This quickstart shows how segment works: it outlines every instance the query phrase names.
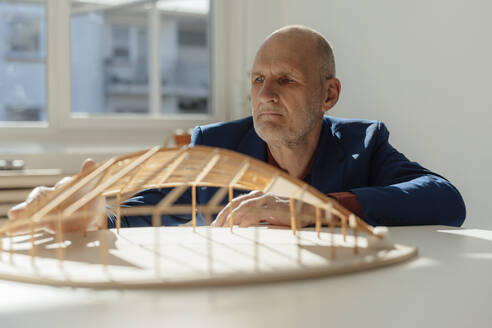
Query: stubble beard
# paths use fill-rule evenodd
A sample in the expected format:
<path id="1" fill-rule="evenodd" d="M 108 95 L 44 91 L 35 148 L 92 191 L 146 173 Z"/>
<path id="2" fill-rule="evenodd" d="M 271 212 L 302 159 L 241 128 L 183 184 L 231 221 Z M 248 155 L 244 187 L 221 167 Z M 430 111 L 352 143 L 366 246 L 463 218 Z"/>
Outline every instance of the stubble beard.
<path id="1" fill-rule="evenodd" d="M 297 130 L 292 128 L 287 128 L 279 124 L 272 122 L 256 122 L 256 119 L 253 117 L 254 128 L 259 137 L 268 144 L 273 145 L 285 146 L 292 149 L 297 147 L 306 143 L 309 135 L 313 132 L 323 117 L 319 115 L 313 108 L 306 112 L 309 113 L 301 126 Z"/>

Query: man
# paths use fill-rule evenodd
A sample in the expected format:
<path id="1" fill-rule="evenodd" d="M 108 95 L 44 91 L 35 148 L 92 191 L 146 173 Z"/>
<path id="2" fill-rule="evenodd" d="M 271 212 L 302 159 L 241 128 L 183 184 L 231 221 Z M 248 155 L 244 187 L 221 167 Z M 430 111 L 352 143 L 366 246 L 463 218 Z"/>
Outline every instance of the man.
<path id="1" fill-rule="evenodd" d="M 285 171 L 290 175 L 303 180 L 337 200 L 343 205 L 372 225 L 404 225 L 427 224 L 461 225 L 465 217 L 465 205 L 459 193 L 449 181 L 415 163 L 409 161 L 388 143 L 389 132 L 381 122 L 362 120 L 350 120 L 324 116 L 338 101 L 341 85 L 335 74 L 334 56 L 330 45 L 322 35 L 310 28 L 299 26 L 287 26 L 272 33 L 262 44 L 256 55 L 251 74 L 252 117 L 232 122 L 216 124 L 195 128 L 190 145 L 206 145 L 231 149 L 270 163 Z M 237 197 L 233 201 L 233 211 L 234 223 L 244 227 L 263 221 L 279 225 L 290 225 L 289 199 L 254 191 Z M 158 203 L 168 190 L 154 189 L 142 191 L 126 202 L 124 206 L 138 206 Z M 142 226 L 151 224 L 151 218 L 145 216 L 123 217 L 122 226 Z M 314 224 L 314 207 L 302 204 L 301 226 Z M 229 225 L 229 203 L 217 216 L 212 225 L 219 226 Z M 189 221 L 188 217 L 163 216 L 163 225 L 178 225 Z M 198 190 L 200 202 L 205 203 L 214 192 L 205 188 Z M 10 212 L 12 218 L 23 211 L 21 206 Z M 178 201 L 189 202 L 189 193 L 185 193 Z M 114 227 L 114 217 L 109 215 L 109 225 Z M 94 163 L 86 162 L 85 169 L 89 168 Z"/>

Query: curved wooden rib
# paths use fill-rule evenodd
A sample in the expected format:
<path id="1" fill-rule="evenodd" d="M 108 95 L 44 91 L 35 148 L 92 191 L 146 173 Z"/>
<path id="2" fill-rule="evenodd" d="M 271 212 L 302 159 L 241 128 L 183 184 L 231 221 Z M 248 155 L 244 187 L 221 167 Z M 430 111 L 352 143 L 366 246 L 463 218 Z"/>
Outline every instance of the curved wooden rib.
<path id="1" fill-rule="evenodd" d="M 229 150 L 202 146 L 197 146 L 190 148 L 153 148 L 110 159 L 98 165 L 93 171 L 75 176 L 72 181 L 56 189 L 41 203 L 33 204 L 27 209 L 25 217 L 8 223 L 0 228 L 0 234 L 8 233 L 20 225 L 28 223 L 35 224 L 43 220 L 58 220 L 61 212 L 62 219 L 84 216 L 83 209 L 85 205 L 98 196 L 115 197 L 123 202 L 137 191 L 150 188 L 175 188 L 156 206 L 144 206 L 132 209 L 118 209 L 118 215 L 136 213 L 156 216 L 165 213 L 195 213 L 198 208 L 208 217 L 221 209 L 220 202 L 231 189 L 260 190 L 293 199 L 298 199 L 314 205 L 318 211 L 324 210 L 325 214 L 318 213 L 317 220 L 323 220 L 325 224 L 341 225 L 345 230 L 348 221 L 350 229 L 363 231 L 373 236 L 373 228 L 362 220 L 333 200 L 312 187 L 263 162 Z M 197 187 L 219 187 L 218 191 L 208 204 L 197 206 L 194 201 L 190 206 L 173 205 L 174 201 L 191 186 L 195 191 Z M 327 221 L 327 217 L 334 218 Z"/>

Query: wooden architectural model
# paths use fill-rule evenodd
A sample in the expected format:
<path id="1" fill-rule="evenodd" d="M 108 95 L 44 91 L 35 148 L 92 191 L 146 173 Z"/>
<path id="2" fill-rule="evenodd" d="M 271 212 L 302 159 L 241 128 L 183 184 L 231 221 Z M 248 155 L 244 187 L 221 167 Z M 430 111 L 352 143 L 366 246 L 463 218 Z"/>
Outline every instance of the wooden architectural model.
<path id="1" fill-rule="evenodd" d="M 384 227 L 373 228 L 331 199 L 310 186 L 261 161 L 227 150 L 201 146 L 190 148 L 155 148 L 107 160 L 91 171 L 75 176 L 72 181 L 57 188 L 40 202 L 31 205 L 22 219 L 11 221 L 0 227 L 0 278 L 47 284 L 111 288 L 126 287 L 163 287 L 229 284 L 292 279 L 323 276 L 366 269 L 398 262 L 416 255 L 416 248 L 392 243 Z M 197 226 L 196 212 L 201 212 L 207 220 L 223 208 L 223 198 L 231 200 L 236 189 L 259 190 L 290 198 L 291 229 L 260 225 L 248 228 L 233 226 L 234 217 L 229 228 Z M 115 229 L 87 231 L 87 218 L 92 214 L 86 205 L 101 195 L 114 202 L 117 220 Z M 156 206 L 119 207 L 136 192 L 148 188 L 169 188 L 170 192 Z M 316 207 L 316 224 L 314 228 L 301 229 L 298 225 L 296 199 L 309 203 Z M 153 227 L 120 229 L 121 215 L 152 215 Z M 182 227 L 160 227 L 162 214 L 191 214 L 192 219 L 189 225 Z M 197 204 L 197 189 L 201 187 L 218 187 L 217 191 L 207 204 Z M 66 220 L 79 220 L 82 232 L 63 233 L 63 225 Z M 176 200 L 191 187 L 191 204 L 175 204 Z M 26 224 L 30 227 L 30 233 L 13 237 L 11 232 Z M 50 221 L 53 232 L 37 231 L 36 226 Z"/>

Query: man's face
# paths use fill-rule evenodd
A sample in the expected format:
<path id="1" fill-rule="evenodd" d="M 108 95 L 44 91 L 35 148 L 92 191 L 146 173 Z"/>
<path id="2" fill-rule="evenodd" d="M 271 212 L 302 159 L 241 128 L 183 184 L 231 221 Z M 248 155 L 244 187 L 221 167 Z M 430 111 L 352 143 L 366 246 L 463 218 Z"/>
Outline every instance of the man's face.
<path id="1" fill-rule="evenodd" d="M 297 144 L 303 140 L 319 126 L 324 112 L 322 108 L 323 94 L 321 86 L 319 67 L 319 61 L 315 46 L 312 41 L 300 38 L 289 38 L 285 36 L 273 36 L 262 45 L 255 58 L 251 75 L 251 88 L 252 110 L 255 129 L 258 135 L 267 143 L 280 143 L 286 145 Z"/>

